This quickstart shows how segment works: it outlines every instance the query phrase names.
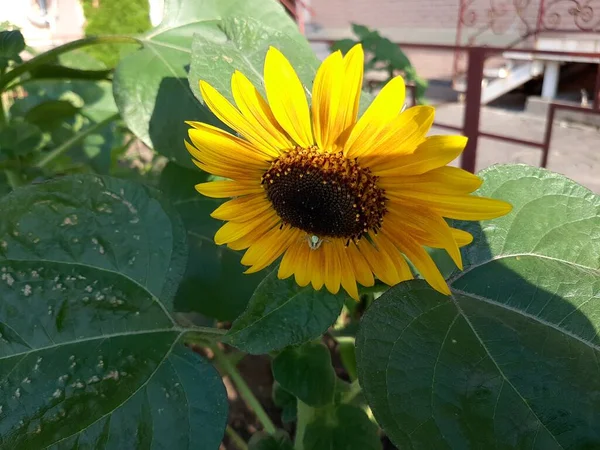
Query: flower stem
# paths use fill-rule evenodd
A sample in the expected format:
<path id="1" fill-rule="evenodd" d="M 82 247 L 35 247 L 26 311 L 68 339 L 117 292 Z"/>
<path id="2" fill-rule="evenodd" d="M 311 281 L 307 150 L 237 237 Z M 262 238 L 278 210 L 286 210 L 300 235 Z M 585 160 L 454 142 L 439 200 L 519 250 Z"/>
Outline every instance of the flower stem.
<path id="1" fill-rule="evenodd" d="M 116 113 L 88 127 L 75 135 L 48 153 L 34 165 L 38 168 L 42 168 L 44 167 L 53 160 L 67 151 L 72 147 L 83 141 L 87 137 L 105 126 L 111 122 L 119 118 L 119 113 Z"/>
<path id="2" fill-rule="evenodd" d="M 306 427 L 313 417 L 315 412 L 315 409 L 298 399 L 297 402 L 297 422 L 295 438 L 294 445 L 294 450 L 304 450 L 303 443 L 305 432 Z"/>
<path id="3" fill-rule="evenodd" d="M 341 398 L 342 403 L 348 403 L 352 402 L 357 395 L 361 393 L 362 389 L 359 383 L 358 379 L 355 379 L 350 385 L 350 389 L 346 392 L 343 394 L 342 399 Z"/>
<path id="4" fill-rule="evenodd" d="M 93 45 L 111 43 L 134 44 L 138 44 L 142 43 L 139 39 L 132 36 L 118 35 L 108 35 L 106 36 L 96 36 L 88 37 L 70 42 L 47 51 L 36 56 L 28 61 L 17 66 L 0 78 L 0 93 L 13 80 L 39 66 L 53 61 L 59 55 L 83 47 Z"/>
<path id="5" fill-rule="evenodd" d="M 248 450 L 248 446 L 247 444 L 231 426 L 227 425 L 226 429 L 226 433 L 229 438 L 233 444 L 237 447 L 238 450 Z"/>
<path id="6" fill-rule="evenodd" d="M 216 362 L 221 368 L 231 379 L 235 385 L 238 392 L 247 405 L 254 413 L 266 432 L 271 435 L 276 432 L 276 428 L 272 421 L 239 372 L 235 366 L 217 345 L 214 345 L 210 347 L 214 353 Z"/>

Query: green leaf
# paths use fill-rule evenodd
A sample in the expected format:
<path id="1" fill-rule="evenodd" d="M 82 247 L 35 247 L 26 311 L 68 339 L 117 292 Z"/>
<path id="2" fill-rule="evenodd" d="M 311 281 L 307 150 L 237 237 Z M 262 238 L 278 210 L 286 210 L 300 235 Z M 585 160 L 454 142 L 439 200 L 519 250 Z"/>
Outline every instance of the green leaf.
<path id="1" fill-rule="evenodd" d="M 323 343 L 307 343 L 298 347 L 289 347 L 283 350 L 272 362 L 272 369 L 275 380 L 286 390 L 308 405 L 313 407 L 327 405 L 333 401 L 334 392 L 336 381 L 336 375 L 332 365 L 330 350 Z"/>
<path id="2" fill-rule="evenodd" d="M 220 26 L 226 37 L 227 42 L 217 42 L 202 35 L 195 36 L 192 45 L 192 56 L 189 77 L 189 84 L 197 99 L 203 102 L 199 87 L 199 79 L 207 82 L 233 102 L 233 97 L 231 93 L 231 76 L 236 69 L 241 72 L 264 94 L 264 63 L 267 52 L 270 46 L 275 45 L 289 60 L 304 85 L 310 92 L 318 64 L 318 60 L 309 44 L 302 36 L 295 34 L 291 35 L 266 26 L 260 22 L 247 18 L 235 18 L 223 20 Z"/>
<path id="3" fill-rule="evenodd" d="M 254 293 L 245 311 L 234 322 L 222 341 L 248 353 L 255 354 L 262 354 L 281 349 L 287 346 L 305 343 L 320 336 L 334 323 L 342 308 L 346 294 L 340 292 L 335 295 L 325 290 L 315 291 L 311 286 L 301 287 L 296 284 L 293 277 L 283 280 L 277 279 L 277 268 L 262 281 Z"/>
<path id="4" fill-rule="evenodd" d="M 43 131 L 49 131 L 61 125 L 63 121 L 71 119 L 79 112 L 79 108 L 74 105 L 69 101 L 65 100 L 50 100 L 39 104 L 28 110 L 24 117 L 28 122 L 37 126 Z"/>
<path id="5" fill-rule="evenodd" d="M 338 450 L 382 450 L 382 445 L 377 433 L 378 429 L 369 419 L 364 411 L 356 406 L 342 404 L 318 410 L 312 420 L 306 427 L 303 442 L 303 450 L 321 450 L 325 449 Z"/>
<path id="6" fill-rule="evenodd" d="M 214 242 L 213 236 L 223 222 L 210 218 L 210 213 L 221 204 L 221 200 L 208 198 L 195 191 L 194 185 L 207 180 L 207 175 L 198 170 L 190 170 L 169 162 L 161 174 L 160 188 L 171 200 L 183 218 L 188 235 L 189 255 L 186 273 L 179 287 L 175 300 L 176 310 L 183 312 L 197 312 L 209 317 L 225 321 L 233 320 L 242 313 L 254 291 L 265 275 L 265 271 L 247 275 L 243 273 L 246 268 L 240 262 L 242 254 L 225 246 L 217 246 Z"/>
<path id="7" fill-rule="evenodd" d="M 474 243 L 463 250 L 465 270 L 451 278 L 452 297 L 442 296 L 420 280 L 402 284 L 382 295 L 364 315 L 357 341 L 357 356 L 361 385 L 376 418 L 396 445 L 402 448 L 537 448 L 542 449 L 595 448 L 600 446 L 600 380 L 597 361 L 600 349 L 598 299 L 600 292 L 600 198 L 562 175 L 527 166 L 497 166 L 483 172 L 484 183 L 478 194 L 511 201 L 514 207 L 512 214 L 495 220 L 457 225 L 475 235 Z"/>
<path id="8" fill-rule="evenodd" d="M 331 52 L 340 51 L 345 55 L 348 51 L 350 51 L 352 47 L 358 43 L 356 40 L 350 39 L 342 39 L 337 41 L 336 41 L 331 44 L 330 49 Z"/>
<path id="9" fill-rule="evenodd" d="M 172 300 L 185 267 L 187 254 L 185 230 L 181 221 L 170 205 L 164 201 L 157 192 L 137 184 L 107 177 L 91 176 L 73 176 L 22 189 L 0 200 L 0 209 L 3 213 L 0 219 L 0 259 L 50 261 L 96 267 L 105 271 L 121 273 L 143 287 L 162 301 L 168 311 L 173 311 Z"/>
<path id="10" fill-rule="evenodd" d="M 93 176 L 77 176 L 20 189 L 0 200 L 0 323 L 3 344 L 0 348 L 0 447 L 26 450 L 75 448 L 134 449 L 149 447 L 215 449 L 222 439 L 227 413 L 225 389 L 217 372 L 210 364 L 179 343 L 185 330 L 176 324 L 170 314 L 174 286 L 184 270 L 185 242 L 182 226 L 155 192 L 129 182 Z"/>
<path id="11" fill-rule="evenodd" d="M 25 48 L 25 42 L 22 33 L 18 30 L 4 30 L 0 32 L 0 69 L 5 69 L 10 61 L 21 62 L 20 54 Z"/>
<path id="12" fill-rule="evenodd" d="M 20 118 L 16 118 L 0 129 L 0 154 L 12 156 L 24 155 L 38 151 L 43 138 L 41 130 L 35 125 L 24 121 Z"/>
<path id="13" fill-rule="evenodd" d="M 353 34 L 354 34 L 361 40 L 366 38 L 373 34 L 372 33 L 374 31 L 363 25 L 352 23 L 351 27 L 352 27 Z"/>
<path id="14" fill-rule="evenodd" d="M 294 448 L 288 434 L 282 430 L 277 430 L 272 436 L 264 432 L 255 433 L 250 440 L 248 444 L 249 450 L 293 450 Z"/>
<path id="15" fill-rule="evenodd" d="M 182 143 L 188 128 L 183 121 L 192 120 L 218 124 L 213 115 L 193 97 L 187 81 L 191 55 L 192 39 L 194 35 L 202 35 L 212 43 L 222 45 L 227 41 L 227 36 L 220 28 L 220 21 L 234 15 L 253 17 L 267 26 L 298 35 L 295 24 L 276 0 L 207 0 L 200 2 L 193 0 L 166 0 L 164 19 L 159 26 L 140 38 L 143 48 L 120 61 L 114 76 L 114 93 L 120 111 L 128 126 L 143 142 L 163 155 L 176 159 L 181 164 L 191 167 L 190 159 Z M 231 73 L 218 73 L 215 68 L 215 76 L 228 80 Z"/>
<path id="16" fill-rule="evenodd" d="M 297 417 L 297 398 L 292 394 L 284 389 L 280 384 L 275 381 L 273 384 L 272 395 L 273 402 L 278 408 L 282 409 L 281 417 L 282 423 L 287 423 L 294 422 Z"/>

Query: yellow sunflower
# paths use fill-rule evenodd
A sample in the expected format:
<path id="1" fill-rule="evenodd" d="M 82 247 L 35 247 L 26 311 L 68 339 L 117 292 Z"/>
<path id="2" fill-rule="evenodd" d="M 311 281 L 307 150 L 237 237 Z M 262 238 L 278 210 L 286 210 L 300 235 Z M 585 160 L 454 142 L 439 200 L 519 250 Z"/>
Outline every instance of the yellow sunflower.
<path id="1" fill-rule="evenodd" d="M 386 84 L 363 115 L 358 118 L 364 59 L 362 47 L 358 44 L 343 57 L 339 51 L 328 56 L 317 71 L 312 90 L 312 103 L 310 107 L 302 84 L 292 66 L 278 49 L 271 47 L 267 53 L 264 68 L 265 99 L 245 76 L 236 70 L 230 83 L 235 106 L 206 82 L 200 81 L 200 89 L 206 104 L 220 120 L 238 133 L 239 137 L 204 123 L 188 122 L 190 143 L 185 142 L 195 164 L 204 171 L 228 179 L 198 184 L 196 188 L 203 195 L 216 198 L 232 198 L 213 211 L 212 217 L 226 222 L 215 234 L 215 242 L 237 250 L 247 249 L 241 261 L 249 274 L 263 269 L 283 255 L 278 271 L 279 278 L 284 279 L 294 275 L 299 286 L 311 284 L 317 291 L 324 286 L 335 294 L 341 287 L 358 300 L 357 282 L 365 286 L 373 286 L 375 277 L 391 286 L 413 277 L 406 259 L 410 260 L 432 287 L 447 295 L 451 291 L 424 246 L 445 249 L 460 269 L 462 264 L 459 248 L 472 242 L 471 234 L 450 227 L 443 218 L 470 220 L 491 219 L 508 213 L 512 208 L 507 202 L 468 195 L 480 186 L 482 179 L 466 171 L 446 165 L 457 157 L 465 147 L 466 138 L 461 136 L 426 136 L 433 122 L 434 109 L 428 106 L 415 106 L 404 111 L 405 85 L 400 76 Z"/>

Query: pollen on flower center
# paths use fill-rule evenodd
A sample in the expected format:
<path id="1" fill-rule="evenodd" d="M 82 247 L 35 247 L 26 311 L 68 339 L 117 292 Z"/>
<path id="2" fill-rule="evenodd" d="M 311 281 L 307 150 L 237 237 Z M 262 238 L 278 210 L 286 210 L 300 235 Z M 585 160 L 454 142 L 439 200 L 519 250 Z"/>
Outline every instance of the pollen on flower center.
<path id="1" fill-rule="evenodd" d="M 289 151 L 274 161 L 263 176 L 261 181 L 275 210 L 284 223 L 300 229 L 309 234 L 321 237 L 344 238 L 348 240 L 357 240 L 370 230 L 376 231 L 381 227 L 386 210 L 385 191 L 377 186 L 377 179 L 368 168 L 361 168 L 356 159 L 348 159 L 341 153 L 328 153 L 318 151 L 315 147 L 309 148 L 298 147 Z"/>

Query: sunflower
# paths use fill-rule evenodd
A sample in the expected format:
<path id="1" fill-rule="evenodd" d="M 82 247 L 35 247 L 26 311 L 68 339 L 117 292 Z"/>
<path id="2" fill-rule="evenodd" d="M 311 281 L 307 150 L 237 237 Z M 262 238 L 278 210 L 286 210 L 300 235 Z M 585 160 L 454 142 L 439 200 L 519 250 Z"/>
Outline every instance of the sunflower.
<path id="1" fill-rule="evenodd" d="M 450 227 L 444 218 L 467 220 L 491 219 L 508 213 L 512 208 L 507 202 L 468 195 L 479 187 L 483 180 L 469 172 L 446 165 L 461 154 L 467 139 L 461 136 L 426 136 L 433 122 L 434 109 L 428 106 L 415 106 L 404 111 L 405 85 L 401 77 L 394 78 L 386 84 L 362 116 L 358 117 L 364 58 L 362 47 L 356 44 L 344 57 L 339 51 L 328 56 L 317 71 L 312 88 L 312 106 L 308 103 L 304 87 L 293 68 L 280 51 L 272 47 L 267 52 L 264 67 L 265 98 L 239 70 L 232 75 L 231 88 L 235 106 L 206 82 L 200 80 L 200 90 L 205 103 L 220 120 L 239 135 L 234 135 L 205 123 L 190 122 L 189 139 L 185 144 L 196 165 L 204 171 L 227 179 L 197 184 L 196 189 L 203 195 L 216 198 L 234 198 L 220 205 L 211 215 L 226 222 L 215 234 L 215 242 L 237 250 L 246 250 L 241 262 L 249 267 L 245 273 L 254 273 L 268 266 L 282 256 L 277 277 L 284 279 L 294 275 L 298 285 L 338 292 L 341 286 L 353 298 L 358 299 L 357 283 L 372 287 L 375 277 L 390 286 L 413 278 L 408 259 L 433 288 L 445 294 L 451 291 L 425 247 L 445 249 L 458 267 L 462 269 L 460 248 L 473 241 L 470 233 Z"/>

